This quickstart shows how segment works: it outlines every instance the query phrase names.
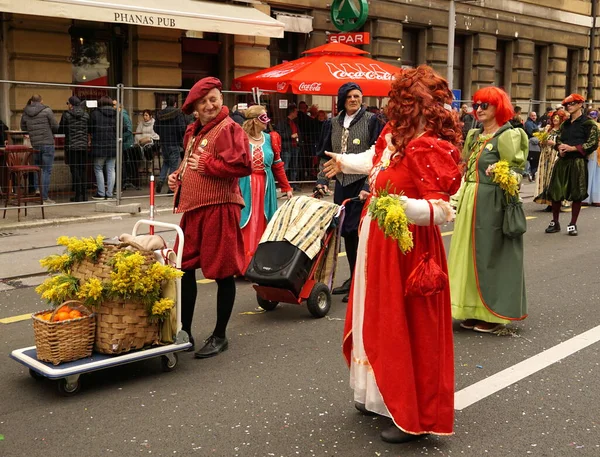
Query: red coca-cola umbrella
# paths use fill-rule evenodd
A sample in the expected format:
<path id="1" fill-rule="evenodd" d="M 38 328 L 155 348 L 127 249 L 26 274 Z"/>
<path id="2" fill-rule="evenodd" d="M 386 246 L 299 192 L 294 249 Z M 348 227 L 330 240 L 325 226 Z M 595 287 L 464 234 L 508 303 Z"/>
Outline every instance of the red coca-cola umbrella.
<path id="1" fill-rule="evenodd" d="M 281 93 L 291 92 L 295 94 L 336 95 L 340 86 L 347 82 L 355 82 L 360 85 L 365 96 L 371 96 L 384 97 L 388 95 L 392 81 L 402 69 L 364 56 L 368 52 L 340 43 L 330 43 L 304 52 L 304 57 L 291 61 L 235 79 L 232 84 L 232 89 L 238 91 L 249 91 L 253 88 L 274 91 Z"/>

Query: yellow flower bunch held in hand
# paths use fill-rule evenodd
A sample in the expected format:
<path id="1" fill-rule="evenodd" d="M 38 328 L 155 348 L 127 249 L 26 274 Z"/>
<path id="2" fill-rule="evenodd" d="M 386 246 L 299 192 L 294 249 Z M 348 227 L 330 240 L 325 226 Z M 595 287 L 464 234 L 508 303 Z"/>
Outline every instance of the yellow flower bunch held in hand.
<path id="1" fill-rule="evenodd" d="M 544 130 L 536 132 L 535 133 L 534 131 L 533 136 L 539 140 L 540 144 L 545 145 L 548 140 L 550 136 L 549 132 L 548 132 Z"/>
<path id="2" fill-rule="evenodd" d="M 386 190 L 377 196 L 373 197 L 369 206 L 369 213 L 372 219 L 377 220 L 379 226 L 387 237 L 391 237 L 397 241 L 401 251 L 405 254 L 413 248 L 413 236 L 408 226 L 411 223 L 407 217 L 405 212 L 406 202 L 402 201 L 401 195 L 389 194 Z"/>
<path id="3" fill-rule="evenodd" d="M 496 183 L 505 193 L 507 204 L 511 198 L 519 197 L 519 176 L 515 171 L 511 170 L 507 161 L 502 160 L 490 165 L 486 170 L 486 175 L 492 177 L 492 182 Z"/>

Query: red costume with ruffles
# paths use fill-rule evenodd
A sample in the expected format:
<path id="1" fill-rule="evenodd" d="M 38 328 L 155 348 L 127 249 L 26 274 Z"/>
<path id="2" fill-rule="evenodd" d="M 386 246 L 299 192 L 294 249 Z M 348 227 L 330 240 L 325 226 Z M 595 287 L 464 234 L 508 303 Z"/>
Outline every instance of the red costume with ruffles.
<path id="1" fill-rule="evenodd" d="M 351 369 L 351 384 L 354 390 L 354 400 L 367 405 L 367 409 L 392 418 L 395 425 L 406 433 L 421 434 L 430 433 L 444 435 L 453 433 L 454 395 L 453 335 L 449 284 L 445 281 L 441 292 L 426 296 L 407 295 L 407 281 L 425 255 L 429 254 L 442 271 L 447 273 L 445 250 L 439 228 L 434 225 L 422 226 L 410 225 L 415 247 L 404 255 L 395 240 L 387 237 L 365 209 L 360 230 L 358 257 L 345 324 L 343 347 L 344 356 Z M 407 145 L 404 157 L 390 162 L 390 150 L 386 148 L 386 134 L 391 132 L 388 124 L 376 143 L 371 176 L 371 188 L 375 195 L 385 190 L 395 194 L 403 193 L 407 198 L 446 201 L 459 189 L 461 176 L 456 164 L 460 157 L 459 151 L 450 143 L 435 137 L 423 136 L 413 140 Z"/>

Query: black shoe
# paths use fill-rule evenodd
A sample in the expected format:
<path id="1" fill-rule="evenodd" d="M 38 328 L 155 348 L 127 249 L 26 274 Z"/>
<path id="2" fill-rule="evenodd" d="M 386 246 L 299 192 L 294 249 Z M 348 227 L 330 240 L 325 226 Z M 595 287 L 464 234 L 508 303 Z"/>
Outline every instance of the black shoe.
<path id="1" fill-rule="evenodd" d="M 362 414 L 366 416 L 377 416 L 378 414 L 372 411 L 367 410 L 364 404 L 359 402 L 357 402 L 355 401 L 354 405 L 357 410 Z"/>
<path id="2" fill-rule="evenodd" d="M 549 225 L 545 230 L 545 233 L 555 233 L 560 232 L 561 228 L 559 223 L 554 221 L 551 221 Z"/>
<path id="3" fill-rule="evenodd" d="M 401 430 L 393 424 L 386 429 L 382 431 L 380 435 L 382 440 L 389 443 L 404 443 L 416 440 L 426 435 L 427 434 L 419 435 L 414 435 L 406 433 Z"/>
<path id="4" fill-rule="evenodd" d="M 576 224 L 569 224 L 567 227 L 567 234 L 570 236 L 577 236 L 578 234 L 577 228 Z"/>
<path id="5" fill-rule="evenodd" d="M 351 282 L 352 278 L 348 278 L 342 285 L 338 287 L 333 289 L 332 292 L 333 295 L 339 295 L 348 294 L 350 290 Z"/>
<path id="6" fill-rule="evenodd" d="M 162 190 L 163 186 L 163 182 L 161 181 L 157 181 L 156 186 L 156 193 L 160 194 Z"/>
<path id="7" fill-rule="evenodd" d="M 96 193 L 97 194 L 92 195 L 92 197 L 91 198 L 95 200 L 104 200 L 107 198 L 104 196 L 100 195 Z"/>
<path id="8" fill-rule="evenodd" d="M 215 356 L 224 351 L 228 349 L 228 341 L 226 337 L 222 338 L 212 335 L 207 339 L 205 341 L 205 345 L 199 350 L 195 354 L 195 358 L 207 358 Z"/>
<path id="9" fill-rule="evenodd" d="M 349 294 L 347 294 L 342 298 L 342 302 L 344 303 L 348 303 L 349 301 Z"/>
<path id="10" fill-rule="evenodd" d="M 549 205 L 542 211 L 547 212 L 552 212 L 552 207 L 553 206 Z"/>

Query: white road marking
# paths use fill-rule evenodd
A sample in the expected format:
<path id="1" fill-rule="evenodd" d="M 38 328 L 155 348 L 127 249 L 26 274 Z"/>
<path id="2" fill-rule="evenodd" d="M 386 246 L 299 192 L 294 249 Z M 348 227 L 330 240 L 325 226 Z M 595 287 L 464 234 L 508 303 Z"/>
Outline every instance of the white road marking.
<path id="1" fill-rule="evenodd" d="M 579 351 L 591 345 L 600 341 L 600 325 L 525 360 L 513 366 L 499 372 L 489 377 L 467 387 L 455 393 L 455 410 L 462 410 L 487 397 Z"/>

